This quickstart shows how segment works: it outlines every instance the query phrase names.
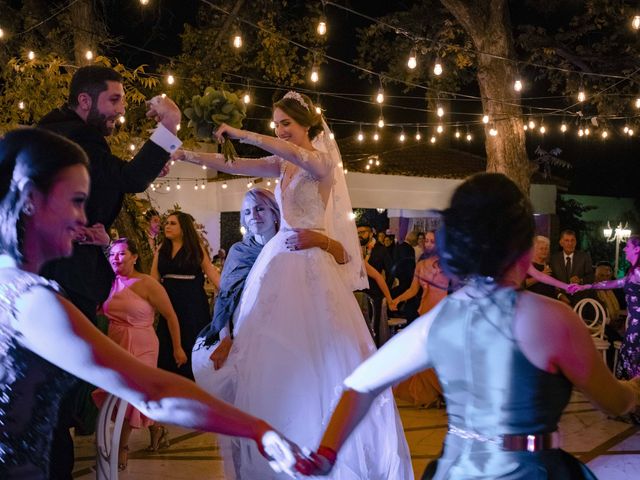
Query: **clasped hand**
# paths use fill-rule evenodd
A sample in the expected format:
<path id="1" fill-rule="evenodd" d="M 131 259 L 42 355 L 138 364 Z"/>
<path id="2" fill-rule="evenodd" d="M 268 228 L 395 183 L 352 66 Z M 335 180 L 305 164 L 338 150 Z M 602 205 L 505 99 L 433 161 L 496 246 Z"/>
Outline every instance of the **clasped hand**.
<path id="1" fill-rule="evenodd" d="M 104 227 L 101 223 L 97 223 L 89 227 L 81 227 L 77 229 L 75 240 L 78 244 L 87 245 L 108 246 L 110 242 L 110 238 Z"/>
<path id="2" fill-rule="evenodd" d="M 240 129 L 235 128 L 223 123 L 218 128 L 213 135 L 215 139 L 219 142 L 223 142 L 226 136 L 231 139 L 238 140 L 242 140 L 245 136 L 244 131 Z"/>
<path id="3" fill-rule="evenodd" d="M 158 95 L 149 100 L 147 103 L 148 111 L 146 112 L 146 116 L 154 119 L 175 134 L 177 131 L 177 127 L 181 120 L 181 113 L 178 107 L 169 97 Z"/>

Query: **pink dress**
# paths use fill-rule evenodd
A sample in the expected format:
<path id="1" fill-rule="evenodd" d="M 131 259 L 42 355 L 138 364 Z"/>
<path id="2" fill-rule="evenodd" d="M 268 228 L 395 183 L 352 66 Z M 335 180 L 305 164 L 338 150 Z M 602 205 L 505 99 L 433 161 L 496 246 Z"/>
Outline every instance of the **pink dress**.
<path id="1" fill-rule="evenodd" d="M 143 363 L 155 368 L 157 364 L 159 343 L 153 326 L 155 311 L 151 304 L 137 294 L 129 287 L 133 282 L 116 278 L 108 298 L 103 305 L 103 310 L 109 321 L 108 335 L 111 339 L 133 355 Z M 153 421 L 143 415 L 133 407 L 128 406 L 125 416 L 131 427 L 136 428 L 146 427 L 153 424 Z M 99 408 L 106 399 L 107 392 L 101 389 L 96 389 L 92 395 L 95 402 Z"/>

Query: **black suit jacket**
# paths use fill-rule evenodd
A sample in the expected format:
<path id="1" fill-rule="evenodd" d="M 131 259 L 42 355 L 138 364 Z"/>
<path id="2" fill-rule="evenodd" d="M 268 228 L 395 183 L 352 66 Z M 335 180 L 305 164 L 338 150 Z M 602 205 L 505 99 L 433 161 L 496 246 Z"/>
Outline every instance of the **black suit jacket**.
<path id="1" fill-rule="evenodd" d="M 568 276 L 565 266 L 564 254 L 562 251 L 554 253 L 551 257 L 550 264 L 552 271 L 552 275 L 559 280 L 570 284 L 570 277 L 575 275 L 579 277 L 583 283 L 589 283 L 593 281 L 593 264 L 589 253 L 584 251 L 579 251 L 575 250 L 573 255 L 571 273 L 570 271 Z"/>
<path id="2" fill-rule="evenodd" d="M 41 121 L 39 126 L 59 134 L 77 143 L 85 152 L 89 158 L 91 183 L 86 209 L 88 224 L 102 223 L 108 231 L 122 208 L 123 198 L 126 193 L 136 193 L 144 191 L 155 178 L 169 159 L 169 153 L 151 141 L 146 142 L 135 157 L 129 163 L 112 154 L 109 145 L 98 129 L 87 124 L 72 110 L 66 107 L 48 113 Z M 113 279 L 113 272 L 100 246 L 76 245 L 72 257 L 51 261 L 42 268 L 41 275 L 57 281 L 65 290 L 72 302 L 90 318 L 95 318 L 95 309 L 108 295 Z"/>
<path id="3" fill-rule="evenodd" d="M 388 285 L 391 280 L 391 271 L 392 263 L 391 258 L 386 247 L 376 241 L 372 249 L 367 263 L 380 273 L 384 273 L 386 282 Z M 384 298 L 384 295 L 377 283 L 377 282 L 369 277 L 369 288 L 365 291 L 374 298 Z"/>

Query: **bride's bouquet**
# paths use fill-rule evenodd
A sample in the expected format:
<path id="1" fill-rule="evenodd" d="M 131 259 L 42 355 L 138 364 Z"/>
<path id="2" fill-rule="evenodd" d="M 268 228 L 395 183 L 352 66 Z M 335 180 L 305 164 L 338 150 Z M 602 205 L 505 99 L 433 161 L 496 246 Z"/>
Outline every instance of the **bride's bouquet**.
<path id="1" fill-rule="evenodd" d="M 207 141 L 211 139 L 214 130 L 224 123 L 235 128 L 242 128 L 242 122 L 246 116 L 246 106 L 240 97 L 234 93 L 226 91 L 222 89 L 218 90 L 210 86 L 206 88 L 202 96 L 198 95 L 193 96 L 191 106 L 184 110 L 184 114 L 189 120 L 188 126 L 193 130 L 195 136 L 200 140 Z M 235 148 L 230 139 L 225 138 L 222 143 L 222 153 L 226 161 L 232 163 L 237 155 Z"/>

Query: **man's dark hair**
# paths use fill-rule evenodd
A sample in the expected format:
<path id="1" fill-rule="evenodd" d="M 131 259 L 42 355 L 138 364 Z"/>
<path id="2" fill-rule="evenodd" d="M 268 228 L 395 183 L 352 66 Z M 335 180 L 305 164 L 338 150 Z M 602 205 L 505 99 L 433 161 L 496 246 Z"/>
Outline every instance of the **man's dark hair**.
<path id="1" fill-rule="evenodd" d="M 68 104 L 74 108 L 78 106 L 78 95 L 82 93 L 86 93 L 90 95 L 92 101 L 96 101 L 100 93 L 107 90 L 107 81 L 112 81 L 122 83 L 123 79 L 121 75 L 111 68 L 100 66 L 86 66 L 78 69 L 73 76 L 70 85 Z"/>
<path id="2" fill-rule="evenodd" d="M 565 235 L 573 236 L 577 238 L 576 232 L 570 229 L 563 229 L 560 233 L 560 238 L 561 238 Z"/>
<path id="3" fill-rule="evenodd" d="M 372 225 L 367 221 L 366 220 L 362 220 L 357 223 L 357 228 L 367 228 L 372 231 L 373 231 Z"/>

